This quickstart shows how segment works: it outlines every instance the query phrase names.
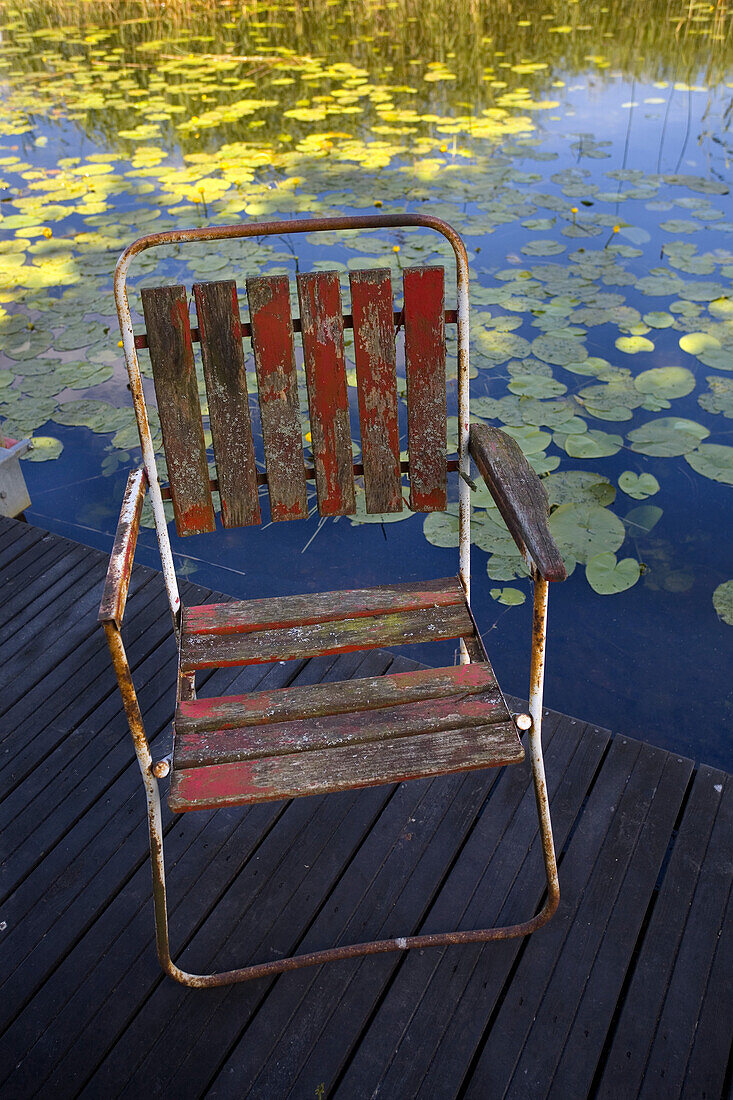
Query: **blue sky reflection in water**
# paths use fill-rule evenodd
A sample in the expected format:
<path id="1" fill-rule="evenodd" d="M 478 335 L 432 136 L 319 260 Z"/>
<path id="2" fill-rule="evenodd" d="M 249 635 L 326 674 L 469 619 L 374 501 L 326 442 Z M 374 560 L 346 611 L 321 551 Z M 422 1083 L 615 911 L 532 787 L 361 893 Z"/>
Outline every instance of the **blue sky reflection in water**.
<path id="1" fill-rule="evenodd" d="M 548 705 L 731 769 L 731 619 L 733 560 L 730 549 L 733 440 L 733 203 L 730 196 L 731 18 L 722 7 L 687 4 L 673 20 L 667 5 L 646 5 L 643 24 L 623 2 L 609 10 L 557 2 L 543 14 L 495 0 L 447 20 L 441 3 L 346 6 L 261 5 L 242 12 L 226 4 L 175 4 L 154 16 L 129 3 L 115 13 L 88 3 L 83 25 L 71 4 L 0 5 L 0 198 L 0 413 L 9 434 L 36 436 L 35 459 L 24 466 L 33 501 L 30 520 L 92 545 L 109 547 L 127 469 L 139 458 L 110 292 L 116 253 L 142 231 L 245 219 L 419 208 L 444 218 L 464 232 L 471 254 L 474 302 L 472 413 L 511 430 L 544 478 L 553 506 L 553 525 L 574 570 L 566 584 L 552 588 Z M 445 575 L 458 567 L 453 528 L 407 514 L 396 523 L 333 521 L 273 525 L 173 541 L 183 572 L 197 582 L 245 597 Z M 473 605 L 504 689 L 522 694 L 528 673 L 529 585 L 484 496 L 476 497 Z M 297 242 L 300 266 L 392 266 L 396 300 L 401 266 L 443 260 L 426 232 L 380 233 Z M 296 270 L 288 243 L 280 240 L 179 253 L 167 250 L 164 280 L 184 282 Z M 426 661 L 452 660 L 453 646 L 411 648 Z M 155 535 L 143 531 L 138 558 L 156 565 Z M 358 443 L 355 390 L 351 387 L 352 425 Z M 156 282 L 144 261 L 139 282 Z"/>

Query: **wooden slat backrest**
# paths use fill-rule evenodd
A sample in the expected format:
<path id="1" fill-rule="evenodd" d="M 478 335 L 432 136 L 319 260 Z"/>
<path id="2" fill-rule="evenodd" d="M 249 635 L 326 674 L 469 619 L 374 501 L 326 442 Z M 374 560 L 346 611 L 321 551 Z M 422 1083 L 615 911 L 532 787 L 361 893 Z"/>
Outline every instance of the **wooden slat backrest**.
<path id="1" fill-rule="evenodd" d="M 343 316 L 338 272 L 317 272 L 297 275 L 301 319 L 291 318 L 289 277 L 281 275 L 247 279 L 250 324 L 242 324 L 233 280 L 194 286 L 205 377 L 212 435 L 224 527 L 260 522 L 257 483 L 267 482 L 273 521 L 307 517 L 306 478 L 314 476 L 321 515 L 352 515 L 356 509 L 349 406 L 344 349 L 344 322 L 353 325 L 366 509 L 371 514 L 401 511 L 402 495 L 396 364 L 395 328 L 404 325 L 410 493 L 410 509 L 425 512 L 446 508 L 447 462 L 444 279 L 443 268 L 429 267 L 404 270 L 404 309 L 394 314 L 390 273 L 386 268 L 350 273 L 352 315 Z M 180 535 L 215 529 L 185 293 L 183 286 L 143 291 L 143 300 L 177 527 Z M 266 476 L 256 470 L 250 420 L 242 335 L 250 333 L 257 375 Z M 305 468 L 293 332 L 301 330 L 309 405 L 313 470 Z"/>
<path id="2" fill-rule="evenodd" d="M 447 505 L 446 478 L 446 387 L 444 309 L 444 270 L 438 267 L 406 268 L 404 274 L 405 354 L 408 406 L 408 444 L 410 460 L 410 508 L 414 511 L 443 511 Z"/>
<path id="3" fill-rule="evenodd" d="M 367 513 L 401 512 L 402 506 L 394 318 L 389 268 L 352 272 L 350 278 L 362 451 Z"/>
<path id="4" fill-rule="evenodd" d="M 180 535 L 196 534 L 214 530 L 215 524 L 191 336 L 186 291 L 182 285 L 142 289 L 142 301 L 167 465 L 176 525 Z"/>
<path id="5" fill-rule="evenodd" d="M 307 517 L 308 512 L 305 471 L 299 409 L 290 303 L 289 282 L 287 276 L 269 276 L 247 279 L 247 285 L 252 331 L 252 339 L 258 382 L 260 409 L 272 520 L 277 521 Z"/>
<path id="6" fill-rule="evenodd" d="M 220 495 L 222 523 L 224 527 L 258 524 L 260 520 L 257 475 L 251 429 L 244 352 L 240 329 L 240 318 L 236 286 L 233 280 L 193 285 L 198 319 L 210 422 Z"/>
<path id="7" fill-rule="evenodd" d="M 347 383 L 345 365 L 342 307 L 338 272 L 313 272 L 297 276 L 304 361 L 308 392 L 312 445 L 319 511 L 323 516 L 352 514 L 356 511 Z"/>

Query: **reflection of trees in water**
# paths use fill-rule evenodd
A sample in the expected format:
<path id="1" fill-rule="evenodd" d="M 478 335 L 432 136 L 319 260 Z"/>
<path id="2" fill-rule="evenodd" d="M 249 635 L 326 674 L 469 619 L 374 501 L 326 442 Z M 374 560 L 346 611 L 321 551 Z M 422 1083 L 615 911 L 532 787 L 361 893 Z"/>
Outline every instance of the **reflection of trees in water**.
<path id="1" fill-rule="evenodd" d="M 283 111 L 311 93 L 328 93 L 330 76 L 322 70 L 336 63 L 349 63 L 392 91 L 403 85 L 418 89 L 410 103 L 424 112 L 469 114 L 494 105 L 506 91 L 521 85 L 537 97 L 554 95 L 551 86 L 558 74 L 592 71 L 601 82 L 606 72 L 621 72 L 630 80 L 718 84 L 727 73 L 731 57 L 731 16 L 724 5 L 646 0 L 640 12 L 637 0 L 613 0 L 605 10 L 596 3 L 555 0 L 550 13 L 527 0 L 392 0 L 391 4 L 360 0 L 286 0 L 264 4 L 171 0 L 163 7 L 155 0 L 136 0 L 123 4 L 101 0 L 80 5 L 74 0 L 38 0 L 19 10 L 6 30 L 6 41 L 21 48 L 12 57 L 13 68 L 47 83 L 59 58 L 68 66 L 83 59 L 91 73 L 122 67 L 129 89 L 153 91 L 151 84 L 162 61 L 165 98 L 186 112 L 160 124 L 166 144 L 192 151 L 235 140 L 272 141 L 283 129 Z M 246 96 L 277 99 L 277 106 L 259 109 L 254 129 L 248 119 L 222 123 L 199 134 L 180 132 L 175 123 L 202 111 L 202 90 L 188 91 L 192 72 L 195 81 L 208 83 L 217 104 L 234 103 Z M 115 131 L 136 126 L 142 119 L 133 104 L 111 113 L 102 107 L 90 107 L 75 120 L 89 134 L 115 145 Z M 364 129 L 377 119 L 366 102 L 362 115 L 329 116 L 324 129 Z M 428 63 L 442 62 L 455 79 L 427 83 L 421 78 Z M 288 135 L 296 140 L 313 128 L 287 118 Z M 226 87 L 226 76 L 255 82 L 250 91 Z M 269 85 L 272 77 L 295 76 L 293 84 Z M 297 71 L 313 70 L 313 81 L 298 80 Z M 217 65 L 234 59 L 236 67 L 222 73 Z M 103 81 L 95 84 L 95 90 L 115 90 Z"/>

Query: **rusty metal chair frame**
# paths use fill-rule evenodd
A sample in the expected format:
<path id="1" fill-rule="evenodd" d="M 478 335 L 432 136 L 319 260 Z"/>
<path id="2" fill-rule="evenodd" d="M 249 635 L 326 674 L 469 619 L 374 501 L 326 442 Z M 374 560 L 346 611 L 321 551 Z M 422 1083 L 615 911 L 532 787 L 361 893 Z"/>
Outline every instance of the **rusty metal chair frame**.
<path id="1" fill-rule="evenodd" d="M 146 235 L 124 250 L 115 269 L 114 290 L 124 351 L 142 447 L 143 467 L 130 474 L 114 543 L 100 613 L 142 777 L 147 806 L 153 885 L 157 951 L 164 972 L 184 985 L 197 988 L 220 986 L 346 958 L 391 951 L 492 941 L 527 935 L 547 923 L 559 905 L 559 887 L 541 739 L 548 593 L 548 580 L 542 575 L 526 545 L 513 533 L 531 571 L 534 586 L 529 715 L 516 716 L 517 727 L 528 731 L 529 751 L 547 886 L 545 901 L 537 914 L 520 923 L 483 929 L 408 936 L 340 946 L 212 974 L 190 974 L 176 965 L 170 952 L 159 779 L 168 774 L 168 761 L 153 761 L 121 634 L 122 622 L 145 492 L 150 494 L 166 589 L 176 638 L 180 635 L 181 605 L 143 389 L 126 287 L 128 269 L 135 256 L 154 246 L 337 230 L 423 227 L 441 233 L 453 247 L 457 269 L 459 516 L 459 574 L 470 608 L 470 467 L 469 436 L 468 259 L 463 241 L 454 229 L 435 217 L 418 213 L 279 221 L 193 229 Z M 179 673 L 177 699 L 194 697 L 193 678 Z M 470 660 L 465 641 L 461 639 L 461 663 Z"/>

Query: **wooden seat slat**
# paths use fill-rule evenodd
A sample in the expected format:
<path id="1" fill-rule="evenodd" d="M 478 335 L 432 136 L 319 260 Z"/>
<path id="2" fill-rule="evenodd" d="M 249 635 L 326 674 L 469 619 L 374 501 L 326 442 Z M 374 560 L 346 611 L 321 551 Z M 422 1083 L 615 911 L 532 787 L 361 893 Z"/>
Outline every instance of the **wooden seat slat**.
<path id="1" fill-rule="evenodd" d="M 424 608 L 465 604 L 465 594 L 457 577 L 323 593 L 319 593 L 195 606 L 183 609 L 183 635 L 243 633 L 267 628 L 272 629 Z"/>
<path id="2" fill-rule="evenodd" d="M 181 672 L 189 672 L 199 669 L 297 659 L 319 655 L 469 636 L 474 633 L 473 622 L 465 604 L 378 615 L 312 624 L 307 627 L 300 626 L 223 635 L 182 634 L 180 652 Z"/>
<path id="3" fill-rule="evenodd" d="M 401 704 L 397 706 L 304 718 L 280 723 L 185 734 L 176 733 L 173 768 L 198 767 L 322 749 L 344 747 L 396 737 L 485 725 L 506 720 L 506 709 L 497 686 L 490 690 L 466 697 L 460 696 Z"/>
<path id="4" fill-rule="evenodd" d="M 209 475 L 189 321 L 186 289 L 182 286 L 142 288 L 141 295 L 148 337 L 150 354 L 177 532 L 182 536 L 214 531 L 215 527 L 214 513 L 209 484 Z"/>
<path id="5" fill-rule="evenodd" d="M 445 510 L 447 503 L 446 457 L 447 447 L 446 420 L 447 411 L 446 390 L 444 304 L 444 272 L 442 267 L 405 268 L 403 275 L 405 327 L 405 355 L 408 407 L 408 442 L 410 458 L 410 509 L 423 512 Z"/>
<path id="6" fill-rule="evenodd" d="M 339 277 L 337 272 L 298 273 L 297 280 L 301 319 L 301 329 L 308 394 L 312 452 L 314 461 L 319 512 L 322 516 L 354 514 L 356 508 L 352 465 L 353 459 L 344 352 L 343 321 Z"/>
<path id="7" fill-rule="evenodd" d="M 390 272 L 388 268 L 351 272 L 350 277 L 362 455 L 363 459 L 366 512 L 378 514 L 402 511 L 403 506 L 401 480 L 394 318 Z"/>
<path id="8" fill-rule="evenodd" d="M 168 806 L 175 812 L 213 808 L 343 790 L 410 779 L 520 762 L 525 754 L 511 720 L 492 724 L 388 738 L 383 740 L 269 756 L 260 759 L 188 768 L 173 768 Z"/>
<path id="9" fill-rule="evenodd" d="M 222 525 L 227 528 L 256 524 L 261 520 L 258 493 L 257 474 L 251 428 L 244 352 L 240 331 L 239 310 L 236 285 L 233 280 L 193 285 L 201 339 L 202 357 L 208 401 L 210 422 L 221 504 Z"/>
<path id="10" fill-rule="evenodd" d="M 258 382 L 260 412 L 272 521 L 282 521 L 307 517 L 308 511 L 304 459 L 299 407 L 288 277 L 283 275 L 249 278 L 246 282 L 251 321 L 252 343 Z"/>
<path id="11" fill-rule="evenodd" d="M 464 698 L 496 688 L 496 681 L 491 664 L 487 662 L 454 666 L 442 669 L 426 669 L 317 684 L 258 691 L 246 694 L 180 701 L 175 718 L 176 736 L 249 727 L 358 711 L 364 712 L 397 705 L 456 696 Z"/>

